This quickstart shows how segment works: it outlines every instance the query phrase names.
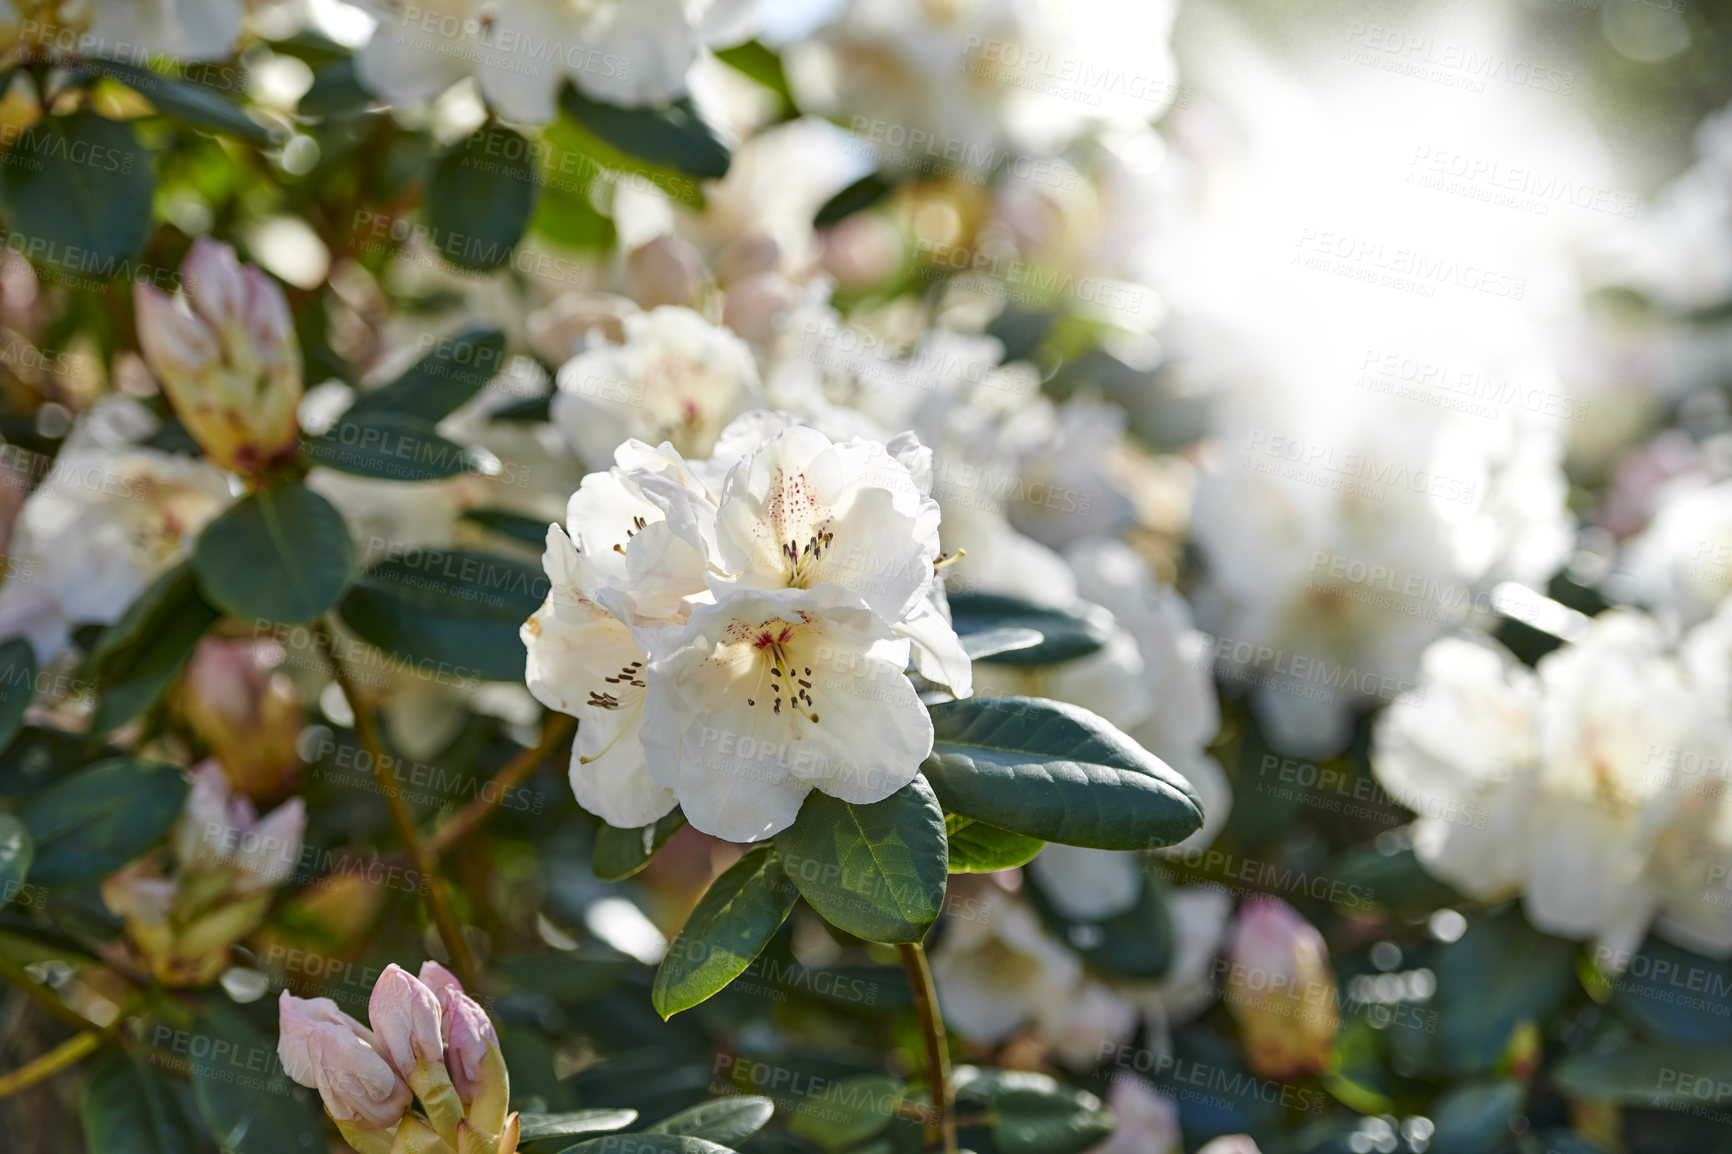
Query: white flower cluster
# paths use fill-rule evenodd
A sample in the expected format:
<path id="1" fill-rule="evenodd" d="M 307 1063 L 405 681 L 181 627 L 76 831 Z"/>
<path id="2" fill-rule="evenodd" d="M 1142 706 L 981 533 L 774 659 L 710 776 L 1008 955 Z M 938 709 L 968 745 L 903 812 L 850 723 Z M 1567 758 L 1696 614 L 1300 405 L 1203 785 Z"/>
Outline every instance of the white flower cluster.
<path id="1" fill-rule="evenodd" d="M 580 717 L 570 777 L 579 803 L 617 827 L 641 827 L 679 806 L 696 829 L 737 842 L 763 839 L 791 825 L 812 788 L 856 804 L 880 801 L 912 781 L 931 746 L 934 731 L 907 668 L 963 697 L 970 692 L 970 665 L 950 624 L 939 578 L 938 508 L 930 496 L 930 453 L 911 435 L 881 443 L 857 438 L 838 442 L 784 414 L 761 411 L 744 415 L 722 430 L 708 460 L 687 460 L 671 445 L 628 440 L 616 450 L 613 468 L 587 476 L 570 501 L 565 528 L 550 525 L 543 562 L 552 586 L 545 604 L 523 627 L 530 689 L 547 706 Z"/>
<path id="2" fill-rule="evenodd" d="M 1732 953 L 1732 699 L 1727 694 L 1732 617 L 1725 613 L 1674 643 L 1668 631 L 1644 613 L 1617 609 L 1597 617 L 1578 642 L 1546 656 L 1530 671 L 1490 641 L 1446 637 L 1425 652 L 1419 698 L 1388 710 L 1377 732 L 1373 767 L 1390 794 L 1420 814 L 1414 833 L 1415 852 L 1428 868 L 1472 897 L 1489 902 L 1523 895 L 1527 915 L 1538 928 L 1563 936 L 1597 941 L 1611 958 L 1627 957 L 1651 926 L 1683 945 L 1722 956 Z"/>

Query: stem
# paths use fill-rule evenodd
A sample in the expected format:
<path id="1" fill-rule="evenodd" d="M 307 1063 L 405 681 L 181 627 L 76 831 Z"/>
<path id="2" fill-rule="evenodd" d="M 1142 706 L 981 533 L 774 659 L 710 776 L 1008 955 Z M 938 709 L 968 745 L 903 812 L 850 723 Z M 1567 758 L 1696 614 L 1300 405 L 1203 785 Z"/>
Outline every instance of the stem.
<path id="1" fill-rule="evenodd" d="M 913 996 L 914 1005 L 924 1034 L 928 1074 L 934 1114 L 927 1121 L 927 1145 L 929 1149 L 941 1141 L 945 1154 L 957 1154 L 958 1147 L 950 1081 L 950 1067 L 944 1027 L 934 984 L 923 946 L 918 943 L 897 945 Z"/>
<path id="2" fill-rule="evenodd" d="M 0 1099 L 34 1085 L 71 1066 L 85 1056 L 99 1048 L 104 1040 L 102 1034 L 95 1030 L 86 1030 L 77 1034 L 10 1073 L 0 1077 Z"/>
<path id="3" fill-rule="evenodd" d="M 455 913 L 437 875 L 437 856 L 429 844 L 421 839 L 406 805 L 392 781 L 389 766 L 393 763 L 384 747 L 374 716 L 338 658 L 327 624 L 321 621 L 314 628 L 315 637 L 353 714 L 356 734 L 370 758 L 395 831 L 410 854 L 427 887 L 425 903 L 461 981 L 470 991 L 478 988 L 478 969 Z"/>
<path id="4" fill-rule="evenodd" d="M 467 835 L 502 801 L 505 794 L 542 764 L 553 751 L 570 739 L 575 730 L 576 719 L 568 715 L 551 713 L 544 724 L 541 739 L 534 748 L 521 751 L 496 773 L 487 789 L 456 814 L 428 839 L 429 848 L 434 855 L 442 854 Z"/>

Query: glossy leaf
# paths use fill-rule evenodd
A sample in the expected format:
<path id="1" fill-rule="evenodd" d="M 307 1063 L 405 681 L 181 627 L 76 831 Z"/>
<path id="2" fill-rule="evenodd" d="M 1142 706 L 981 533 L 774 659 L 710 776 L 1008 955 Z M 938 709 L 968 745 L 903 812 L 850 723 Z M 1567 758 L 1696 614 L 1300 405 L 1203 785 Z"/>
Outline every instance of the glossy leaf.
<path id="1" fill-rule="evenodd" d="M 774 846 L 761 845 L 751 850 L 714 881 L 696 905 L 660 965 L 655 977 L 652 999 L 657 1012 L 665 1019 L 709 999 L 740 975 L 763 950 L 790 913 L 799 893 L 784 873 Z"/>
<path id="2" fill-rule="evenodd" d="M 238 618 L 287 624 L 311 622 L 334 605 L 353 576 L 356 560 L 354 545 L 343 517 L 325 498 L 299 484 L 287 484 L 248 496 L 206 526 L 197 543 L 193 564 L 201 592 L 213 605 Z"/>
<path id="3" fill-rule="evenodd" d="M 31 873 L 33 880 L 47 887 L 97 881 L 141 856 L 168 835 L 180 813 L 189 786 L 186 777 L 176 767 L 124 758 L 109 759 L 54 781 L 21 813 L 21 818 L 36 846 Z"/>
<path id="4" fill-rule="evenodd" d="M 646 866 L 671 836 L 687 823 L 678 807 L 651 825 L 630 829 L 622 829 L 604 823 L 597 831 L 593 852 L 593 869 L 596 876 L 603 881 L 617 881 L 634 875 Z"/>

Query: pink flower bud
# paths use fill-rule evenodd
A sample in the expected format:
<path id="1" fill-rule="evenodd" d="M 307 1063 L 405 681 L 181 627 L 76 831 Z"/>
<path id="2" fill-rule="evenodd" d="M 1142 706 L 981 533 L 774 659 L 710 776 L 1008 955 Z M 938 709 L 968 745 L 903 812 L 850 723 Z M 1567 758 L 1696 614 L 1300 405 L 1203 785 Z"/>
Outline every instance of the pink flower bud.
<path id="1" fill-rule="evenodd" d="M 408 1078 L 420 1062 L 442 1062 L 444 1055 L 441 1008 L 432 990 L 413 975 L 393 963 L 378 977 L 369 1002 L 369 1017 L 383 1052 L 399 1073 Z"/>
<path id="2" fill-rule="evenodd" d="M 1224 1001 L 1239 1023 L 1248 1064 L 1261 1076 L 1282 1079 L 1326 1071 L 1339 1018 L 1338 1000 L 1327 948 L 1321 934 L 1286 903 L 1265 896 L 1249 900 L 1240 911 L 1230 945 Z"/>
<path id="3" fill-rule="evenodd" d="M 264 671 L 259 664 L 259 643 L 209 637 L 200 640 L 183 678 L 177 703 L 189 726 L 208 745 L 232 783 L 258 802 L 278 798 L 289 790 L 301 765 L 295 742 L 306 721 L 300 697 L 286 675 Z"/>
<path id="4" fill-rule="evenodd" d="M 706 275 L 702 257 L 689 243 L 675 236 L 664 234 L 634 250 L 627 258 L 627 270 L 633 296 L 639 305 L 647 309 L 663 305 L 694 306 L 702 292 Z"/>
<path id="5" fill-rule="evenodd" d="M 465 992 L 459 980 L 447 969 L 435 961 L 429 960 L 423 963 L 418 975 L 419 979 L 432 990 L 443 1006 L 447 990 L 461 994 Z"/>
<path id="6" fill-rule="evenodd" d="M 211 240 L 197 241 L 182 267 L 185 296 L 180 304 L 142 282 L 134 288 L 140 344 L 146 360 L 190 434 L 217 465 L 239 472 L 253 474 L 294 453 L 300 432 L 296 410 L 302 394 L 300 355 L 285 301 L 279 288 L 259 271 L 242 265 L 232 250 Z"/>
<path id="7" fill-rule="evenodd" d="M 448 989 L 444 995 L 444 1023 L 448 1034 L 447 1070 L 461 1100 L 467 1105 L 474 1101 L 482 1088 L 484 1062 L 490 1050 L 497 1051 L 499 1044 L 495 1029 L 482 1007 L 459 989 Z"/>
<path id="8" fill-rule="evenodd" d="M 295 1082 L 317 1089 L 328 1112 L 336 1121 L 358 1123 L 374 1129 L 387 1129 L 399 1123 L 412 1104 L 411 1090 L 374 1047 L 373 1035 L 326 998 L 298 999 L 284 991 L 279 1000 L 280 1036 L 278 1054 L 285 1070 Z"/>

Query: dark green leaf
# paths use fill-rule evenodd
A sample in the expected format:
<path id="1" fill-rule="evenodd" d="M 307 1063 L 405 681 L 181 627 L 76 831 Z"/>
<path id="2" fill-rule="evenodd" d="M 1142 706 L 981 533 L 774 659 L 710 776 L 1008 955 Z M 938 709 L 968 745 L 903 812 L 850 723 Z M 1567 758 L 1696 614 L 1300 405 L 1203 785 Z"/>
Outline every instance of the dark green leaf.
<path id="1" fill-rule="evenodd" d="M 652 825 L 631 829 L 622 829 L 604 823 L 597 831 L 593 852 L 593 871 L 600 880 L 618 881 L 636 874 L 648 864 L 673 833 L 686 824 L 683 814 L 677 807 Z"/>
<path id="2" fill-rule="evenodd" d="M 1724 1047 L 1690 1047 L 1664 1043 L 1624 1046 L 1612 1052 L 1580 1055 L 1566 1059 L 1557 1067 L 1554 1077 L 1559 1088 L 1570 1097 L 1641 1107 L 1666 1108 L 1710 1107 L 1732 1101 L 1732 1051 Z"/>
<path id="3" fill-rule="evenodd" d="M 565 1149 L 561 1154 L 732 1154 L 729 1148 L 698 1138 L 679 1135 L 635 1132 L 628 1134 L 608 1135 L 583 1142 Z"/>
<path id="4" fill-rule="evenodd" d="M 501 509 L 469 509 L 462 514 L 463 519 L 518 542 L 540 548 L 544 546 L 549 525 L 549 521 Z"/>
<path id="5" fill-rule="evenodd" d="M 1018 867 L 1033 859 L 1046 843 L 1038 839 L 1010 832 L 976 820 L 952 814 L 946 818 L 949 848 L 949 871 L 953 873 L 988 873 Z"/>
<path id="6" fill-rule="evenodd" d="M 261 1033 L 232 1008 L 213 1000 L 195 1020 L 193 1034 L 203 1045 L 188 1046 L 191 1082 L 199 1111 L 225 1154 L 321 1154 L 325 1148 L 322 1119 L 315 1095 L 289 1080 L 277 1059 L 276 1040 Z"/>
<path id="7" fill-rule="evenodd" d="M 448 263 L 466 270 L 485 272 L 506 265 L 528 227 L 538 195 L 532 145 L 520 133 L 491 121 L 436 158 L 426 190 L 426 212 L 433 247 Z"/>
<path id="8" fill-rule="evenodd" d="M 149 154 L 138 141 L 129 125 L 83 110 L 62 116 L 50 116 L 27 129 L 7 152 L 2 178 L 14 233 L 7 245 L 36 263 L 59 269 L 76 277 L 105 281 L 123 273 L 142 247 L 150 229 L 155 182 Z"/>
<path id="9" fill-rule="evenodd" d="M 128 1053 L 117 1053 L 99 1060 L 93 1067 L 80 1111 L 87 1154 L 188 1154 L 204 1147 L 201 1135 L 185 1111 L 175 1091 L 175 1085 L 141 1059 Z"/>
<path id="10" fill-rule="evenodd" d="M 820 1094 L 800 1099 L 788 1124 L 791 1130 L 831 1150 L 838 1150 L 870 1138 L 884 1130 L 896 1116 L 906 1092 L 906 1086 L 901 1079 L 886 1074 L 869 1074 L 832 1081 Z"/>
<path id="11" fill-rule="evenodd" d="M 306 440 L 302 451 L 309 462 L 349 474 L 378 479 L 407 482 L 425 482 L 452 477 L 475 469 L 486 456 L 439 435 L 432 424 L 421 417 L 397 412 L 346 413 L 326 434 Z"/>
<path id="12" fill-rule="evenodd" d="M 542 1139 L 565 1137 L 578 1134 L 605 1132 L 620 1129 L 636 1120 L 638 1112 L 628 1109 L 590 1109 L 554 1114 L 519 1113 L 520 1141 L 525 1142 Z"/>
<path id="13" fill-rule="evenodd" d="M 4 905 L 21 892 L 29 874 L 34 848 L 29 832 L 20 819 L 10 813 L 0 812 L 0 907 Z"/>
<path id="14" fill-rule="evenodd" d="M 646 1128 L 644 1133 L 663 1133 L 693 1137 L 725 1145 L 735 1145 L 749 1138 L 766 1124 L 774 1113 L 774 1102 L 767 1098 L 753 1095 L 737 1095 L 704 1102 L 666 1118 Z"/>
<path id="15" fill-rule="evenodd" d="M 1076 706 L 1043 699 L 1005 697 L 944 702 L 931 707 L 936 743 L 922 769 L 945 810 L 1041 840 L 1108 849 L 1147 849 L 1178 843 L 1202 826 L 1202 806 L 1186 779 L 1100 718 Z"/>
<path id="16" fill-rule="evenodd" d="M 210 88 L 183 79 L 162 75 L 120 60 L 102 59 L 90 61 L 91 70 L 97 74 L 113 78 L 146 98 L 163 114 L 188 124 L 233 135 L 261 147 L 267 147 L 276 142 L 277 136 L 271 130 L 247 117 L 241 108 Z"/>
<path id="17" fill-rule="evenodd" d="M 1434 966 L 1438 986 L 1434 1004 L 1439 1014 L 1437 1041 L 1450 1067 L 1459 1072 L 1489 1070 L 1501 1060 L 1514 1032 L 1525 1021 L 1541 1022 L 1577 988 L 1574 943 L 1533 930 L 1516 908 L 1512 907 L 1471 921 L 1462 938 L 1439 949 Z"/>
<path id="18" fill-rule="evenodd" d="M 1704 957 L 1651 935 L 1633 956 L 1619 957 L 1606 950 L 1594 951 L 1603 968 L 1623 970 L 1613 981 L 1612 1004 L 1626 1010 L 1653 1031 L 1680 1043 L 1706 1045 L 1732 1043 L 1732 961 Z"/>
<path id="19" fill-rule="evenodd" d="M 822 228 L 836 223 L 885 199 L 896 188 L 894 179 L 884 174 L 870 173 L 844 188 L 829 198 L 817 211 L 813 220 L 814 227 Z"/>
<path id="20" fill-rule="evenodd" d="M 374 103 L 374 98 L 360 85 L 353 57 L 345 56 L 316 68 L 311 86 L 298 102 L 297 111 L 300 116 L 311 118 L 353 115 L 365 111 Z"/>
<path id="21" fill-rule="evenodd" d="M 298 484 L 288 484 L 247 496 L 208 525 L 199 537 L 193 561 L 200 589 L 210 603 L 239 618 L 287 624 L 310 623 L 335 604 L 353 576 L 357 558 L 346 521 L 325 498 Z"/>
<path id="22" fill-rule="evenodd" d="M 103 698 L 92 729 L 97 735 L 106 734 L 143 712 L 163 694 L 185 667 L 205 632 L 222 617 L 199 593 L 190 561 L 182 563 L 158 577 L 115 623 L 101 633 L 90 656 L 91 669 L 103 687 Z"/>
<path id="23" fill-rule="evenodd" d="M 31 878 L 41 885 L 56 886 L 96 881 L 138 858 L 167 836 L 181 810 L 189 786 L 180 769 L 166 765 L 114 757 L 55 781 L 20 814 L 36 846 Z"/>
<path id="24" fill-rule="evenodd" d="M 1429 1147 L 1433 1154 L 1490 1154 L 1511 1136 L 1511 1124 L 1519 1113 L 1525 1097 L 1525 1088 L 1515 1080 L 1485 1083 L 1471 1083 L 1453 1087 L 1432 1107 L 1431 1116 L 1436 1128 Z"/>
<path id="25" fill-rule="evenodd" d="M 665 1019 L 705 1001 L 738 977 L 762 951 L 790 913 L 799 893 L 786 877 L 773 845 L 760 845 L 750 850 L 714 882 L 697 904 L 669 949 L 655 976 L 652 998 L 656 1011 Z"/>
<path id="26" fill-rule="evenodd" d="M 1110 1136 L 1114 1126 L 1113 1117 L 1092 1094 L 1066 1086 L 1046 1075 L 1035 1073 L 964 1068 L 957 1071 L 957 1113 L 981 1110 L 987 1113 L 995 1143 L 1002 1154 L 1079 1154 Z"/>
<path id="27" fill-rule="evenodd" d="M 696 177 L 718 179 L 726 175 L 732 159 L 728 150 L 688 97 L 664 109 L 626 108 L 590 99 L 572 85 L 565 86 L 560 106 L 571 118 L 602 141 L 628 155 Z"/>
<path id="28" fill-rule="evenodd" d="M 345 624 L 362 639 L 429 672 L 461 679 L 521 682 L 525 668 L 525 651 L 518 632 L 523 623 L 541 604 L 549 587 L 539 565 L 482 551 L 416 551 L 380 562 L 358 578 L 338 610 Z"/>
<path id="29" fill-rule="evenodd" d="M 23 728 L 25 711 L 34 698 L 38 667 L 33 647 L 27 639 L 15 638 L 0 645 L 0 751 L 9 745 Z"/>
<path id="30" fill-rule="evenodd" d="M 929 784 L 919 777 L 881 802 L 856 806 L 815 790 L 809 793 L 794 824 L 775 837 L 785 871 L 812 907 L 831 924 L 866 940 L 890 943 L 919 942 L 942 910 L 948 873 L 945 818 Z"/>
<path id="31" fill-rule="evenodd" d="M 949 599 L 953 625 L 966 647 L 969 634 L 1007 628 L 1034 630 L 1043 636 L 1038 645 L 1006 650 L 983 659 L 990 663 L 1023 666 L 1059 663 L 1085 656 L 1100 649 L 1109 637 L 1112 623 L 1110 614 L 1096 606 L 1080 603 L 1068 610 L 1039 605 L 999 594 L 952 594 Z"/>
<path id="32" fill-rule="evenodd" d="M 392 383 L 362 394 L 344 415 L 346 419 L 364 414 L 388 412 L 417 417 L 434 425 L 478 394 L 506 365 L 506 341 L 502 332 L 489 326 L 475 326 L 447 339 L 426 338 L 433 348 Z"/>

